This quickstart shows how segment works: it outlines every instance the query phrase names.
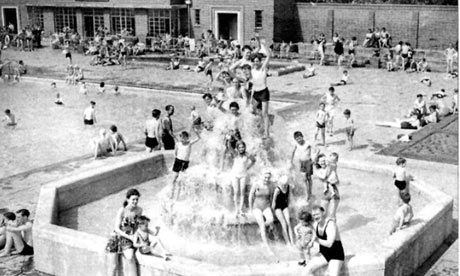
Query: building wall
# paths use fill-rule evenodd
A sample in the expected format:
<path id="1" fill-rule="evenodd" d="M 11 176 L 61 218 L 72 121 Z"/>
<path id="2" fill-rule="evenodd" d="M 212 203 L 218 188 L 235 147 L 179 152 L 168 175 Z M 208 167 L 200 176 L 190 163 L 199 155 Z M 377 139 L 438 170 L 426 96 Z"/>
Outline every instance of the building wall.
<path id="1" fill-rule="evenodd" d="M 202 33 L 204 33 L 209 29 L 214 30 L 214 13 L 218 10 L 228 10 L 241 12 L 243 18 L 242 22 L 243 26 L 242 31 L 242 43 L 246 43 L 253 37 L 255 32 L 259 33 L 260 37 L 269 41 L 273 38 L 274 30 L 274 0 L 236 0 L 232 1 L 222 0 L 194 0 L 191 9 L 192 28 L 194 37 L 196 38 L 200 38 Z M 255 10 L 262 10 L 263 18 L 263 28 L 256 30 L 255 27 Z M 195 9 L 200 9 L 201 24 L 198 26 L 195 21 L 194 12 Z"/>
<path id="2" fill-rule="evenodd" d="M 393 43 L 400 41 L 406 41 L 418 48 L 444 48 L 450 42 L 455 43 L 458 39 L 458 7 L 442 6 L 404 5 L 364 5 L 342 4 L 318 4 L 314 6 L 308 3 L 296 3 L 300 24 L 301 39 L 304 41 L 310 41 L 312 35 L 318 35 L 324 32 L 329 41 L 335 31 L 348 40 L 355 35 L 360 43 L 364 40 L 367 29 L 376 27 L 380 28 L 385 27 L 391 35 L 393 39 Z"/>

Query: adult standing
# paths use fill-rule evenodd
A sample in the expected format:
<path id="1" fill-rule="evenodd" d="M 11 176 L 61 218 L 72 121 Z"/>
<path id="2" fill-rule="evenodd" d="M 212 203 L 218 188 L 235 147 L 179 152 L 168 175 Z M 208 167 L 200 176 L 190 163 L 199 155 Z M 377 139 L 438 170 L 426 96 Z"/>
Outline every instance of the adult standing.
<path id="1" fill-rule="evenodd" d="M 163 118 L 162 123 L 162 139 L 163 145 L 165 150 L 170 150 L 175 149 L 175 137 L 173 131 L 173 127 L 171 117 L 174 113 L 175 110 L 173 105 L 167 105 L 165 108 L 166 112 L 166 116 Z"/>
<path id="2" fill-rule="evenodd" d="M 122 254 L 126 263 L 123 265 L 125 272 L 123 275 L 130 276 L 137 276 L 137 271 L 136 262 L 134 254 L 134 248 L 133 243 L 134 235 L 137 229 L 137 220 L 142 214 L 143 208 L 137 207 L 140 195 L 139 191 L 135 189 L 129 189 L 126 195 L 126 199 L 122 207 L 118 210 L 115 222 L 114 234 L 107 245 L 106 249 L 109 259 L 109 275 L 113 276 L 118 275 L 117 270 L 119 269 L 118 260 L 118 254 Z"/>
<path id="3" fill-rule="evenodd" d="M 313 276 L 314 271 L 327 264 L 330 276 L 339 276 L 345 259 L 344 249 L 342 245 L 338 228 L 334 220 L 327 218 L 324 208 L 320 206 L 314 206 L 312 209 L 312 213 L 315 223 L 316 235 L 315 240 L 319 245 L 320 255 L 313 257 L 307 265 L 302 274 L 304 276 Z"/>

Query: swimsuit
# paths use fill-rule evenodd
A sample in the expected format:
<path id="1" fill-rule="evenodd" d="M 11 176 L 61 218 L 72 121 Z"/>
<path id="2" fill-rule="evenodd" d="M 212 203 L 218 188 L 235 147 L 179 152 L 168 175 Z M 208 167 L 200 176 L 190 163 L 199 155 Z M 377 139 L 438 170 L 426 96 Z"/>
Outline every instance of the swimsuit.
<path id="1" fill-rule="evenodd" d="M 395 183 L 395 185 L 399 190 L 403 190 L 405 189 L 407 184 L 406 185 L 406 181 L 395 180 L 394 185 Z"/>
<path id="2" fill-rule="evenodd" d="M 344 261 L 345 258 L 342 244 L 340 240 L 335 240 L 330 248 L 320 245 L 320 252 L 328 262 L 331 260 L 335 260 Z M 327 238 L 326 229 L 330 220 L 328 220 L 324 228 L 323 233 L 324 234 L 320 235 L 319 230 L 319 225 L 317 225 L 316 230 L 317 237 L 322 240 L 327 240 Z"/>
<path id="3" fill-rule="evenodd" d="M 275 206 L 274 210 L 279 209 L 283 210 L 288 207 L 289 197 L 289 185 L 285 193 L 280 189 L 282 188 L 277 187 L 278 190 L 279 188 L 279 193 L 275 201 Z"/>
<path id="4" fill-rule="evenodd" d="M 270 195 L 271 197 L 270 189 L 267 187 L 257 187 L 255 193 L 254 192 L 255 197 L 253 205 L 254 210 L 255 209 L 259 209 L 262 211 L 266 210 L 265 209 L 270 207 Z"/>

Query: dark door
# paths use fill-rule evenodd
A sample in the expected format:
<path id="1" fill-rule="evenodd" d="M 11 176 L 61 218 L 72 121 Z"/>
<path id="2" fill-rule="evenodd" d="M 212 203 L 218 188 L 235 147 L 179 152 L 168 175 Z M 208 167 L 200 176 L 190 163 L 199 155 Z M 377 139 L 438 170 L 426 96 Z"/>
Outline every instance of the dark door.
<path id="1" fill-rule="evenodd" d="M 237 14 L 219 14 L 218 23 L 219 32 L 219 36 L 227 40 L 231 38 L 233 39 L 237 39 Z"/>
<path id="2" fill-rule="evenodd" d="M 4 8 L 3 11 L 3 16 L 5 25 L 9 28 L 10 24 L 14 27 L 14 33 L 18 34 L 18 23 L 17 12 L 17 8 Z"/>
<path id="3" fill-rule="evenodd" d="M 95 30 L 94 29 L 94 20 L 93 16 L 85 16 L 84 19 L 84 33 L 85 37 L 94 37 Z"/>

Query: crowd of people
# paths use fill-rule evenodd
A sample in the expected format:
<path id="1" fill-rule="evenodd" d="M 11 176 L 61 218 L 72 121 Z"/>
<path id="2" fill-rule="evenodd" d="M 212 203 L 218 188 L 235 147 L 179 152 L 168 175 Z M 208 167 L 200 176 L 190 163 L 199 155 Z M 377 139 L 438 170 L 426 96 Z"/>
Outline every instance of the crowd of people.
<path id="1" fill-rule="evenodd" d="M 307 201 L 313 201 L 313 178 L 317 179 L 323 187 L 320 205 L 306 206 L 299 211 L 297 225 L 293 227 L 289 207 L 294 181 L 286 173 L 275 182 L 269 169 L 262 171 L 262 180 L 251 183 L 249 172 L 258 161 L 247 149 L 245 133 L 241 131 L 243 113 L 257 117 L 260 123 L 257 130 L 262 140 L 268 143 L 272 138 L 271 127 L 274 118 L 269 114 L 270 92 L 267 85 L 268 69 L 273 52 L 256 35 L 249 45 L 222 41 L 218 43 L 216 56 L 203 60 L 213 52 L 203 43 L 199 51 L 199 60 L 193 72 L 205 74 L 210 80 L 205 86 L 210 89 L 214 80 L 220 81 L 224 87 L 218 94 L 204 93 L 203 98 L 207 114 L 200 115 L 195 107 L 191 107 L 189 130 L 175 133 L 172 118 L 176 108 L 172 105 L 166 105 L 163 117 L 160 109 L 152 109 L 152 118 L 145 122 L 143 129 L 146 151 L 173 150 L 175 154 L 170 199 L 178 201 L 183 187 L 179 176 L 188 169 L 193 146 L 201 141 L 203 132 L 217 132 L 215 125 L 217 118 L 224 116 L 230 118 L 228 127 L 220 135 L 224 138 L 225 148 L 220 154 L 220 170 L 229 170 L 232 176 L 233 200 L 235 216 L 246 216 L 246 209 L 252 214 L 260 230 L 261 238 L 268 251 L 272 253 L 267 236 L 273 230 L 275 218 L 281 223 L 283 241 L 297 249 L 301 258 L 299 265 L 304 266 L 303 275 L 311 275 L 319 267 L 327 264 L 330 275 L 339 275 L 345 259 L 345 254 L 336 220 L 337 210 L 341 199 L 338 187 L 340 182 L 337 170 L 339 156 L 335 151 L 327 155 L 318 147 L 327 145 L 326 136 L 334 136 L 334 121 L 340 100 L 333 87 L 350 84 L 348 71 L 344 70 L 340 81 L 331 85 L 318 104 L 318 110 L 315 115 L 315 141 L 320 138 L 320 144 L 309 142 L 301 131 L 294 131 L 293 136 L 295 144 L 290 161 L 293 169 L 301 175 Z M 113 234 L 109 240 L 106 250 L 110 258 L 112 275 L 116 275 L 120 253 L 127 262 L 128 275 L 138 275 L 134 251 L 144 254 L 156 252 L 167 261 L 172 257 L 158 237 L 160 227 L 153 230 L 149 226 L 150 219 L 143 215 L 143 210 L 138 205 L 140 194 L 136 189 L 129 189 L 126 195 L 126 200 L 117 213 Z M 407 129 L 417 129 L 427 124 L 438 122 L 441 117 L 458 112 L 458 91 L 456 90 L 450 107 L 441 100 L 446 96 L 444 91 L 432 95 L 433 104 L 427 105 L 420 93 L 406 121 L 379 124 Z M 9 212 L 3 214 L 3 222 L 0 226 L 0 248 L 4 240 L 4 255 L 10 254 L 13 247 L 20 254 L 33 254 L 30 231 L 32 223 L 29 219 L 29 211 L 21 209 L 16 214 Z M 95 56 L 94 64 L 113 65 L 119 62 L 126 67 L 126 57 L 132 50 L 122 39 L 109 38 L 105 30 L 101 29 L 85 53 Z M 409 188 L 410 178 L 405 169 L 407 161 L 398 157 L 394 177 L 398 195 L 402 203 L 396 213 L 390 234 L 409 225 L 413 215 Z M 114 124 L 108 129 L 100 129 L 98 137 L 91 140 L 95 159 L 111 154 L 116 155 L 122 144 L 124 152 L 129 150 L 124 137 Z M 75 45 L 79 34 L 65 29 L 63 42 L 58 38 L 68 62 L 66 83 L 70 85 L 80 84 L 80 93 L 86 96 L 90 94 L 84 80 L 82 68 L 73 64 L 70 52 Z M 344 45 L 348 45 L 348 52 L 353 62 L 358 43 L 355 37 L 348 41 L 335 34 L 333 40 L 335 53 L 340 67 L 344 58 Z M 412 69 L 411 44 L 399 42 L 395 47 L 396 63 L 400 61 L 403 69 Z M 351 110 L 347 108 L 341 112 L 345 119 L 344 129 L 348 148 L 352 151 L 356 125 Z M 370 47 L 390 48 L 391 37 L 383 27 L 381 32 L 375 30 L 364 44 Z M 92 101 L 83 113 L 83 123 L 86 128 L 96 126 L 96 102 Z M 323 34 L 313 41 L 320 54 L 320 65 L 324 64 L 326 39 Z M 452 74 L 452 61 L 457 52 L 450 45 L 445 54 L 449 65 L 448 70 Z M 7 126 L 15 126 L 18 120 L 8 108 L 5 112 Z M 168 70 L 181 69 L 179 56 L 173 56 Z M 65 105 L 54 81 L 51 85 L 56 94 L 56 104 Z M 310 250 L 316 242 L 319 246 L 319 255 L 311 257 Z M 106 94 L 107 88 L 102 81 L 97 90 L 97 94 Z M 303 77 L 312 77 L 316 75 L 312 64 Z M 428 65 L 417 64 L 416 71 L 428 71 Z M 119 95 L 119 86 L 113 86 L 114 95 Z M 249 182 L 250 186 L 248 199 L 244 193 Z M 213 78 L 214 67 L 219 73 Z M 211 32 L 206 39 L 213 37 Z"/>

